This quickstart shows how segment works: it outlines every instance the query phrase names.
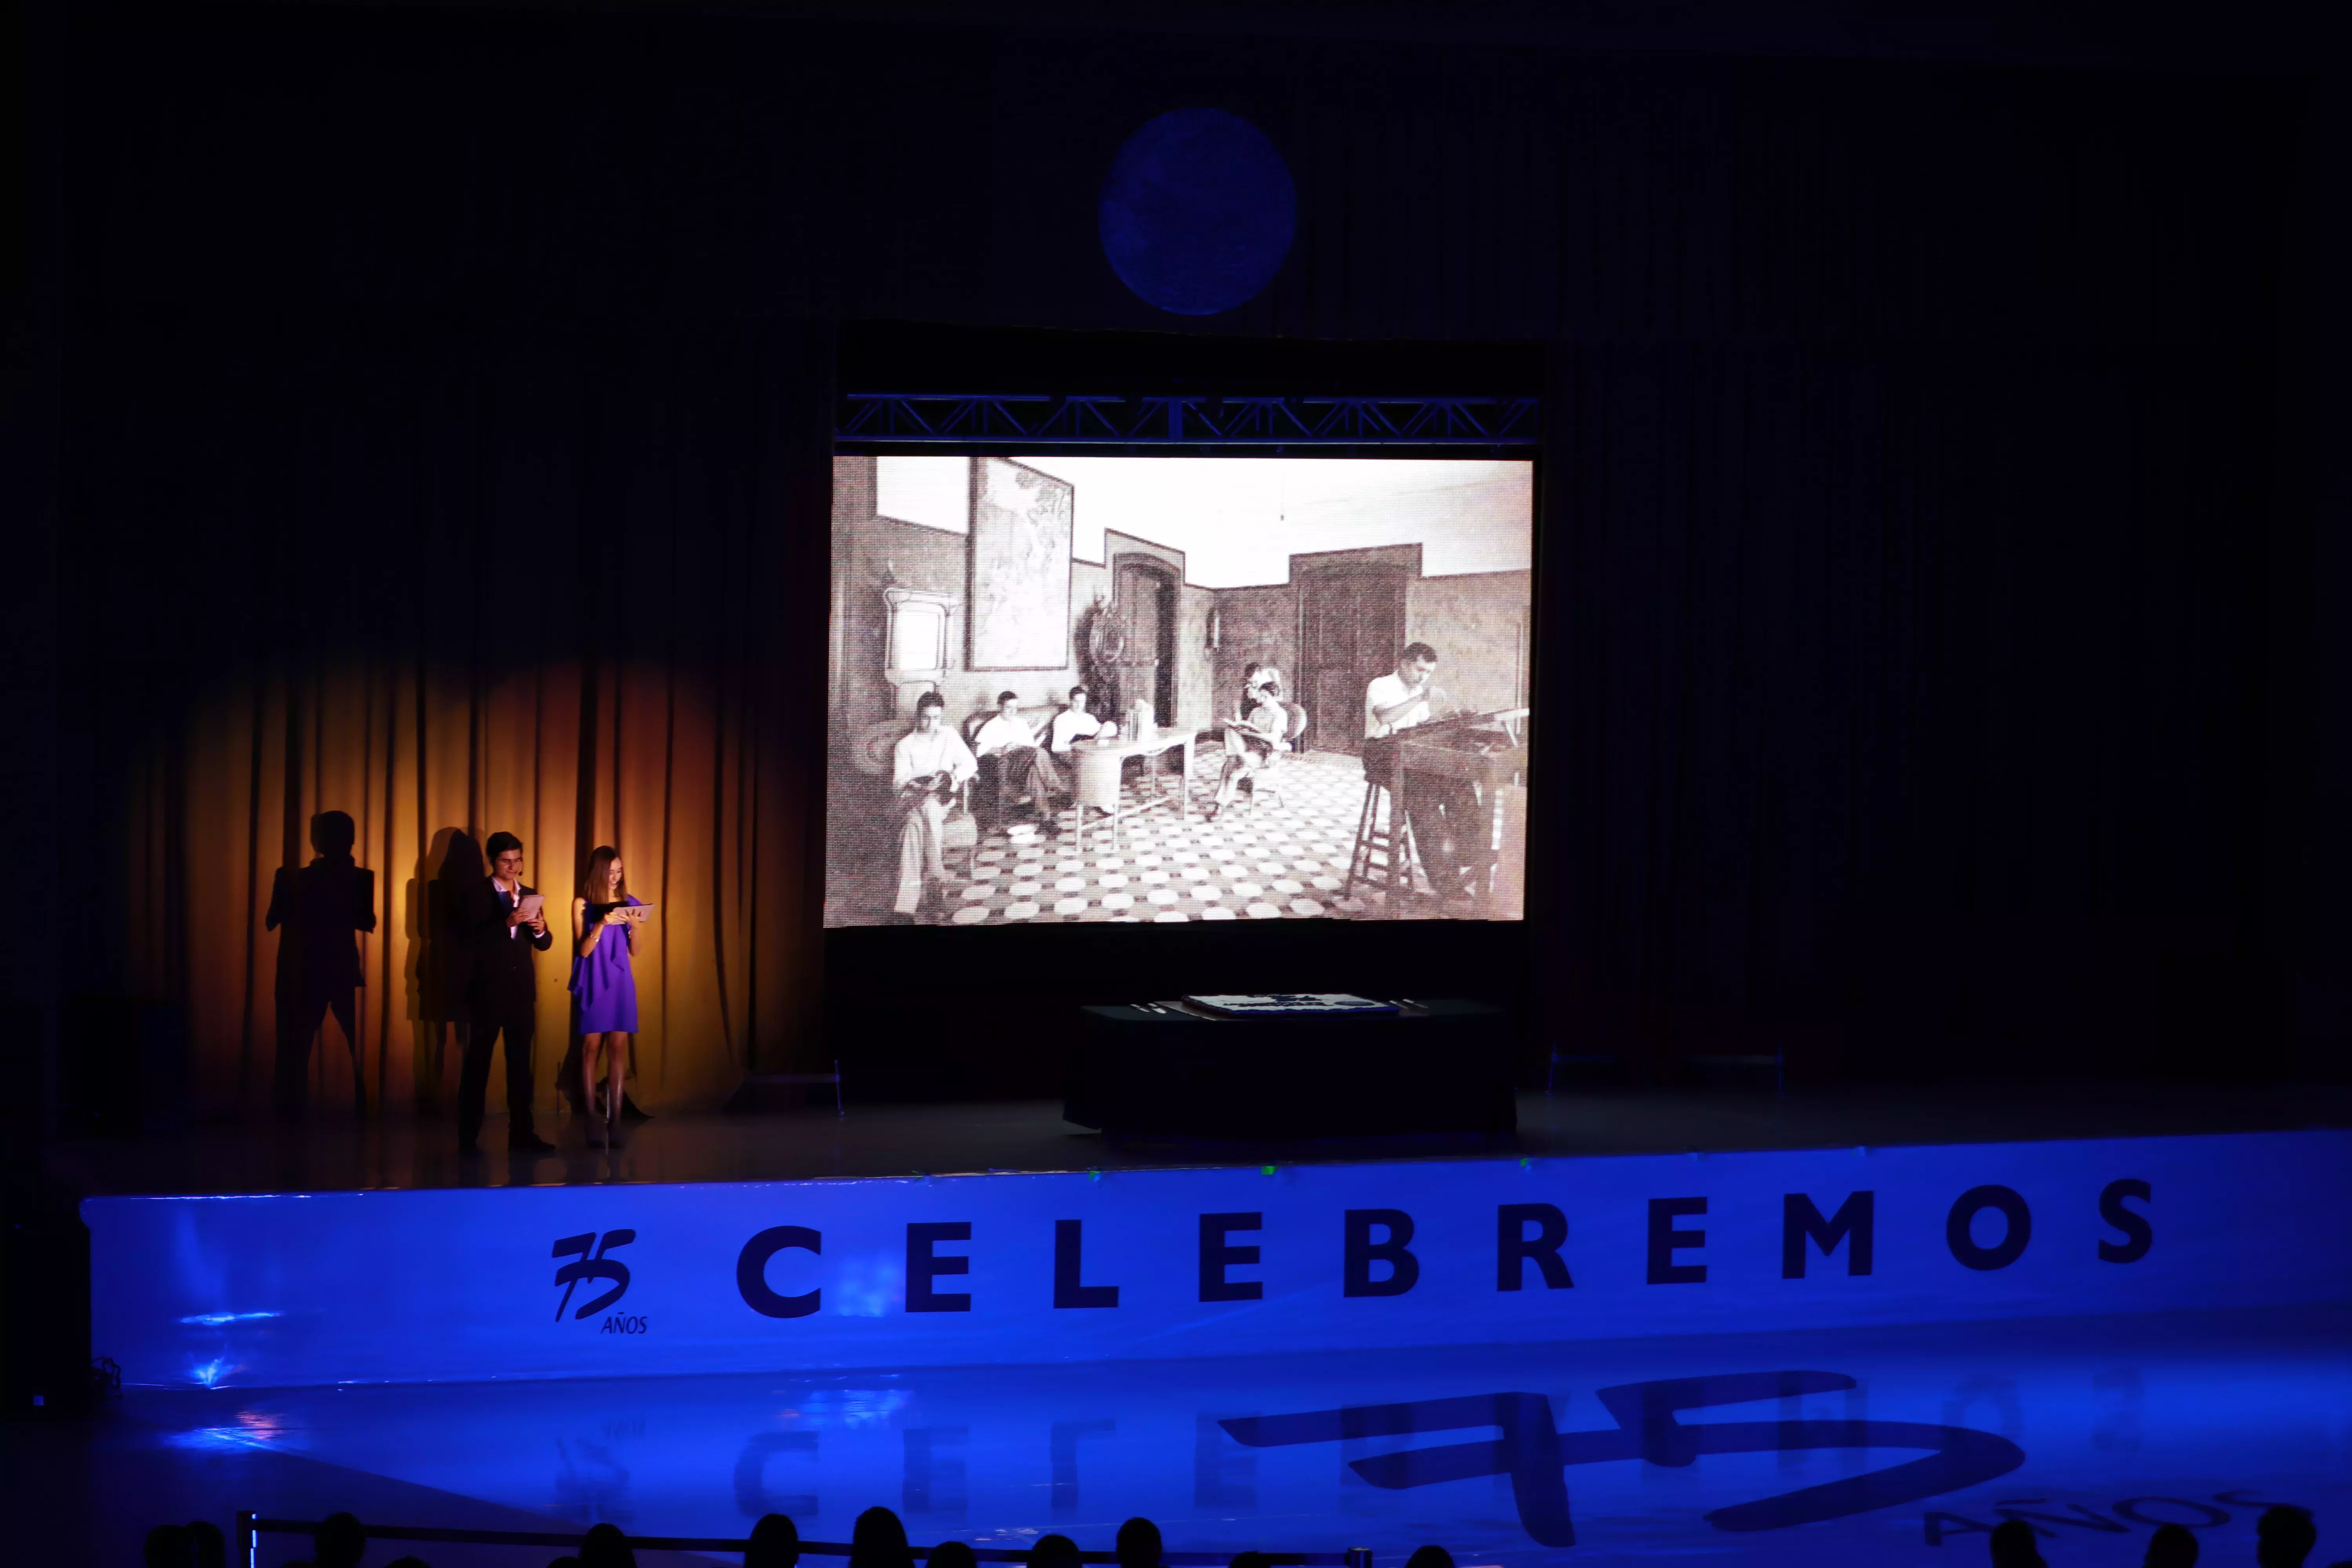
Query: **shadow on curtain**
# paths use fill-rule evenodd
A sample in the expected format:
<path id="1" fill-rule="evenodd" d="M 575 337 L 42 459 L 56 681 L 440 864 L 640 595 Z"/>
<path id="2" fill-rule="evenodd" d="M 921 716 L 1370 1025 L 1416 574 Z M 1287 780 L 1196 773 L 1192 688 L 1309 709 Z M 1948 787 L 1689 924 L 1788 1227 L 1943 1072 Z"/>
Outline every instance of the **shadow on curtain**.
<path id="1" fill-rule="evenodd" d="M 748 1069 L 785 1066 L 817 1000 L 813 754 L 821 742 L 823 672 L 782 634 L 822 607 L 824 540 L 831 340 L 801 328 L 682 338 L 549 335 L 548 342 L 351 331 L 319 335 L 335 355 L 265 383 L 239 373 L 233 350 L 155 353 L 150 364 L 206 367 L 205 384 L 103 389 L 86 460 L 84 580 L 105 585 L 113 635 L 76 674 L 90 794 L 68 808 L 86 843 L 118 848 L 127 919 L 79 957 L 78 989 L 175 1001 L 189 1021 L 194 1109 L 212 1115 L 259 1109 L 270 1093 L 276 932 L 264 928 L 274 875 L 306 864 L 313 814 L 349 813 L 359 866 L 374 872 L 375 929 L 360 942 L 359 1085 L 334 1022 L 308 1060 L 312 1114 L 346 1114 L 358 1089 L 390 1110 L 442 1108 L 455 1098 L 458 975 L 436 929 L 494 830 L 525 840 L 527 880 L 566 912 L 588 849 L 614 842 L 659 916 L 638 936 L 643 1093 L 671 1104 L 715 1100 Z M 549 1103 L 571 1025 L 568 930 L 538 963 L 540 1098 Z"/>

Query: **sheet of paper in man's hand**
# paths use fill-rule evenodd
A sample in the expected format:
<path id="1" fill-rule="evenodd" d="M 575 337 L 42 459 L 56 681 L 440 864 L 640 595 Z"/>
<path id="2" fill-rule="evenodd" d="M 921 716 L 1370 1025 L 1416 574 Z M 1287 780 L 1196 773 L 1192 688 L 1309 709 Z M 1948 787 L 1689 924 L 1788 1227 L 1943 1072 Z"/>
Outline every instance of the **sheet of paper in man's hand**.
<path id="1" fill-rule="evenodd" d="M 526 923 L 541 915 L 546 896 L 538 892 L 522 895 L 517 911 L 522 922 Z"/>

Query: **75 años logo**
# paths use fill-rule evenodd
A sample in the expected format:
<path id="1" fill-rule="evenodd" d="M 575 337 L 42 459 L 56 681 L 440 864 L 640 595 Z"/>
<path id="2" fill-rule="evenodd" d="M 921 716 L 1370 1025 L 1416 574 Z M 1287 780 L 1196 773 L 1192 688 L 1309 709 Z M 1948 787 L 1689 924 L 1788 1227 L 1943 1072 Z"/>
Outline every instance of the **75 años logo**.
<path id="1" fill-rule="evenodd" d="M 1566 1548 L 1576 1542 L 1563 1471 L 1566 1466 L 1635 1458 L 1669 1468 L 1691 1465 L 1699 1455 L 1822 1449 L 1901 1448 L 1930 1450 L 1921 1458 L 1843 1479 L 1715 1510 L 1705 1517 L 1719 1529 L 1738 1531 L 1767 1530 L 1849 1516 L 1976 1485 L 2018 1468 L 2026 1457 L 2015 1444 L 1995 1435 L 1960 1426 L 1881 1420 L 1808 1419 L 1682 1424 L 1679 1412 L 1853 1388 L 1856 1380 L 1832 1373 L 1794 1370 L 1634 1383 L 1600 1389 L 1597 1397 L 1615 1424 L 1611 1429 L 1558 1431 L 1549 1398 L 1533 1394 L 1507 1393 L 1222 1421 L 1223 1429 L 1244 1446 L 1264 1447 L 1486 1427 L 1500 1428 L 1501 1438 L 1407 1449 L 1351 1461 L 1350 1468 L 1374 1487 L 1401 1489 L 1475 1477 L 1508 1475 L 1523 1528 L 1540 1545 Z"/>
<path id="2" fill-rule="evenodd" d="M 574 1259 L 556 1268 L 553 1283 L 564 1289 L 554 1317 L 561 1321 L 578 1285 L 583 1281 L 610 1280 L 611 1289 L 583 1302 L 574 1313 L 574 1321 L 584 1320 L 617 1305 L 627 1290 L 632 1278 L 627 1264 L 606 1255 L 613 1248 L 631 1244 L 637 1238 L 635 1229 L 621 1228 L 604 1233 L 601 1238 L 593 1232 L 556 1239 L 551 1257 Z M 608 1322 L 605 1331 L 643 1331 L 643 1319 L 635 1319 L 635 1330 L 614 1330 Z"/>

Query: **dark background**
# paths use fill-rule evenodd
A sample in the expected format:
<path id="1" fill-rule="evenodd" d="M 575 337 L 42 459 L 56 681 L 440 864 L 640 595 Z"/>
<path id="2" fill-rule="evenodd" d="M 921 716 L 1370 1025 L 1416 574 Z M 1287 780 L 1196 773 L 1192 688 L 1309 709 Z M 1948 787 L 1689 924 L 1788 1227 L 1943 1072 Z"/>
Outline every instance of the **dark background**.
<path id="1" fill-rule="evenodd" d="M 75 919 L 15 921 L 6 992 L 18 1067 L 55 1095 L 68 998 L 132 994 L 170 1004 L 185 982 L 110 915 L 141 830 L 201 832 L 186 807 L 134 795 L 125 714 L 193 715 L 215 647 L 267 619 L 277 658 L 439 658 L 480 571 L 513 559 L 586 590 L 669 519 L 631 510 L 632 478 L 693 466 L 724 513 L 711 588 L 631 608 L 652 635 L 726 618 L 772 628 L 727 654 L 786 774 L 792 855 L 815 855 L 822 763 L 824 437 L 832 392 L 888 352 L 946 374 L 1008 332 L 1043 362 L 1104 364 L 1112 332 L 1183 334 L 1197 374 L 1339 379 L 1509 367 L 1542 392 L 1536 840 L 1524 928 L 1293 924 L 1229 931 L 840 931 L 816 942 L 813 876 L 756 939 L 793 1001 L 761 1016 L 743 1065 L 775 1071 L 841 1056 L 904 1091 L 1034 1089 L 1066 1001 L 1273 984 L 1499 995 L 1522 1004 L 1532 1050 L 1614 1054 L 1660 1078 L 1691 1054 L 1786 1050 L 1792 1080 L 2158 1074 L 2260 1079 L 2343 1074 L 2347 668 L 2340 266 L 2347 164 L 2337 39 L 2286 9 L 1979 7 L 1875 23 L 1822 7 L 1143 7 L 1116 28 L 1037 7 L 617 11 L 41 4 L 23 12 L 16 193 L 28 217 L 7 279 L 25 527 L 11 529 L 14 889 Z M 1116 147 L 1150 115 L 1203 103 L 1247 116 L 1283 150 L 1300 193 L 1297 245 L 1260 299 L 1215 319 L 1167 317 L 1126 291 L 1095 241 L 1094 195 Z M 602 500 L 552 516 L 517 510 L 491 459 L 415 487 L 415 446 L 460 438 L 493 404 L 505 425 L 596 456 Z M 388 574 L 436 614 L 289 616 L 302 586 Z M 173 930 L 205 917 L 202 889 L 158 877 L 125 921 Z"/>

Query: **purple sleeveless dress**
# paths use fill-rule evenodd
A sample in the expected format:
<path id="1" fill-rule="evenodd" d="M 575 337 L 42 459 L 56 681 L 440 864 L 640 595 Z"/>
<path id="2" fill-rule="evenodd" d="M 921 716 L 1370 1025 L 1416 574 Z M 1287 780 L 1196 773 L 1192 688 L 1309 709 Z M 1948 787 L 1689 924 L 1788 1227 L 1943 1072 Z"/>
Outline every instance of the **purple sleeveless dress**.
<path id="1" fill-rule="evenodd" d="M 637 994 L 631 965 L 630 927 L 616 926 L 605 928 L 593 952 L 575 958 L 569 988 L 579 997 L 579 1033 L 637 1032 Z M 631 895 L 626 901 L 632 907 L 643 902 Z M 591 906 L 591 914 L 596 913 L 599 906 Z"/>

